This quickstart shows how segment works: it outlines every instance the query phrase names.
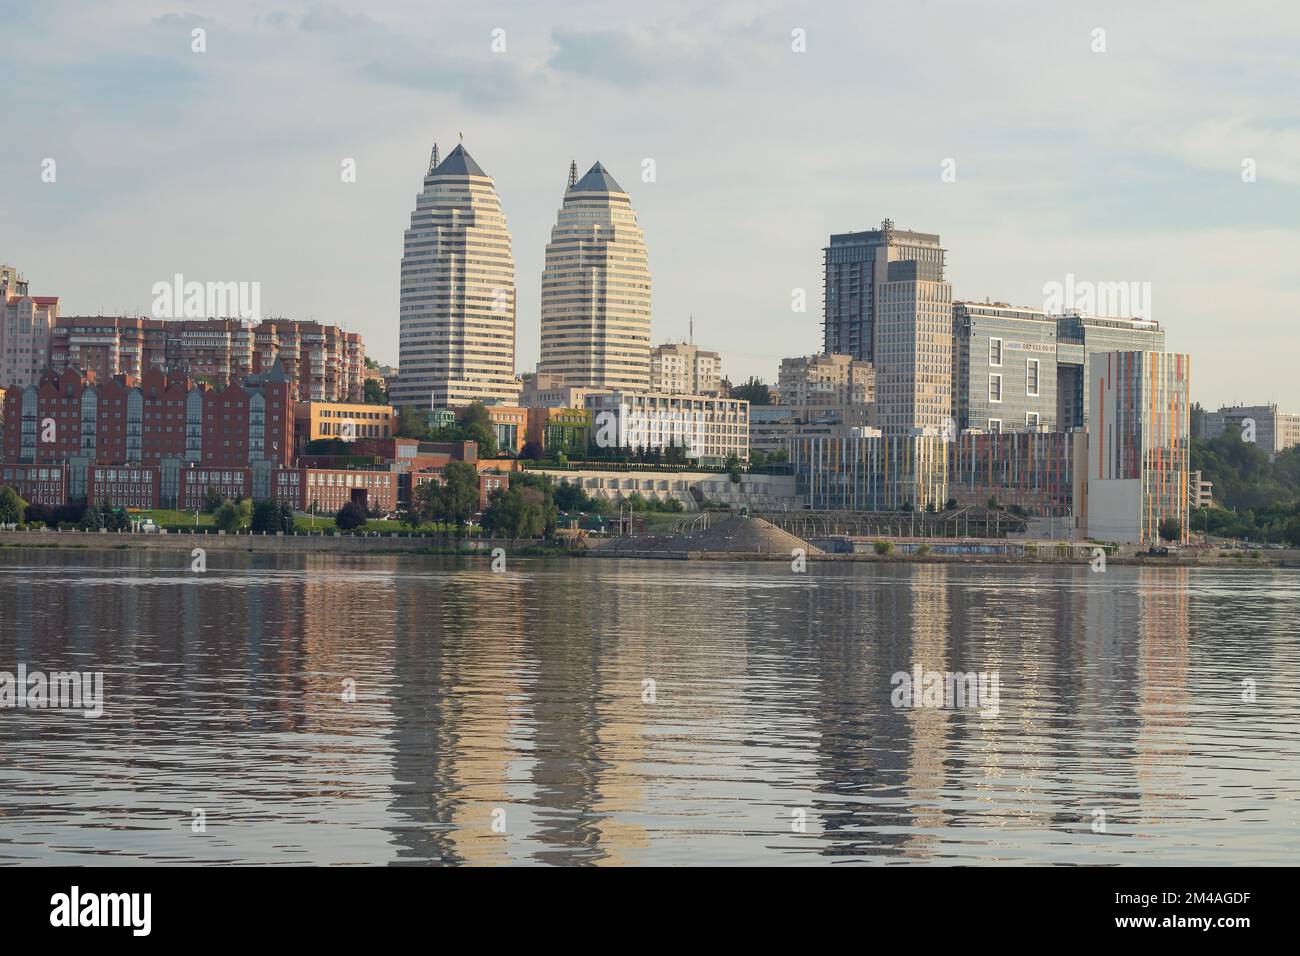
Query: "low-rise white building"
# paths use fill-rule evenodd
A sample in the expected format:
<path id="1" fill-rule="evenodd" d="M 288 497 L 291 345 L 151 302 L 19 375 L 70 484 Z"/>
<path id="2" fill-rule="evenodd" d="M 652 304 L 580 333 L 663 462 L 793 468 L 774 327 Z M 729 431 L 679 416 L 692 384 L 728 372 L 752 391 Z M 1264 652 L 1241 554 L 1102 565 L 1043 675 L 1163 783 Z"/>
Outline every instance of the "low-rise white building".
<path id="1" fill-rule="evenodd" d="M 665 449 L 672 447 L 683 448 L 687 457 L 705 464 L 720 464 L 733 454 L 743 462 L 749 458 L 749 401 L 711 396 L 617 390 L 585 396 L 585 409 L 592 414 L 593 441 L 600 448 Z"/>

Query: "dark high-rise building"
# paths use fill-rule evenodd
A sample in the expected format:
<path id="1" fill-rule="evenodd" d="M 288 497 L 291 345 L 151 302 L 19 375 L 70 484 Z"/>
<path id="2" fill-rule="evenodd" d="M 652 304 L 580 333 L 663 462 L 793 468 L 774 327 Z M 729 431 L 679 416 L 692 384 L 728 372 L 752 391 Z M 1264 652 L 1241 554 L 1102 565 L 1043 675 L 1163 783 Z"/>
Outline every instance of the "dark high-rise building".
<path id="1" fill-rule="evenodd" d="M 945 250 L 939 246 L 939 235 L 895 229 L 892 221 L 885 219 L 880 229 L 832 235 L 824 253 L 824 291 L 823 352 L 830 354 L 847 354 L 858 360 L 875 362 L 876 350 L 875 330 L 878 315 L 877 286 L 889 280 L 888 270 L 890 262 L 913 261 L 918 262 L 917 277 L 925 281 L 943 282 Z"/>

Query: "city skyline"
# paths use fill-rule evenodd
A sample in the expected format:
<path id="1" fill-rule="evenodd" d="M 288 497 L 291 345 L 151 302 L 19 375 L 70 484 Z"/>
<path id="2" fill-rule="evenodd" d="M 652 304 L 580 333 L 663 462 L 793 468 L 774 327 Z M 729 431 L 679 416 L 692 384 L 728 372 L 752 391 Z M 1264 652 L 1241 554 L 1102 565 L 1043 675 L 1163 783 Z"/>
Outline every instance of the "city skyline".
<path id="1" fill-rule="evenodd" d="M 919 29 L 897 12 L 873 12 L 873 31 L 847 30 L 868 15 L 847 7 L 814 12 L 783 5 L 720 9 L 693 27 L 682 5 L 658 13 L 674 26 L 652 33 L 633 11 L 614 11 L 608 24 L 559 28 L 550 23 L 589 23 L 581 14 L 449 10 L 436 21 L 413 4 L 377 15 L 331 4 L 301 4 L 267 15 L 239 3 L 205 20 L 150 3 L 86 17 L 54 46 L 39 42 L 62 20 L 56 3 L 47 9 L 5 9 L 13 31 L 46 57 L 40 86 L 11 104 L 23 145 L 0 158 L 7 261 L 23 270 L 36 294 L 59 295 L 64 314 L 148 314 L 151 284 L 179 272 L 203 280 L 261 281 L 266 314 L 340 324 L 362 334 L 380 362 L 397 361 L 399 224 L 410 221 L 410 184 L 432 141 L 454 144 L 459 132 L 494 178 L 513 237 L 518 295 L 516 371 L 531 371 L 540 356 L 540 280 L 548 231 L 554 222 L 555 170 L 580 157 L 598 157 L 634 196 L 656 280 L 651 342 L 683 339 L 692 314 L 698 344 L 722 352 L 728 378 L 773 380 L 782 357 L 818 351 L 821 340 L 821 252 L 831 234 L 874 228 L 882 219 L 943 234 L 954 298 L 1042 308 L 1048 282 L 1149 282 L 1169 348 L 1199 356 L 1194 399 L 1207 408 L 1237 402 L 1300 407 L 1300 384 L 1288 373 L 1286 300 L 1298 284 L 1286 255 L 1300 179 L 1286 109 L 1265 69 L 1240 69 L 1226 90 L 1192 72 L 1193 64 L 1227 65 L 1245 34 L 1231 23 L 1209 31 L 1164 4 L 1143 12 L 1103 8 L 1088 19 L 1040 10 L 1011 19 L 1009 7 L 978 14 L 996 27 L 985 56 L 963 58 L 959 84 L 941 61 L 965 49 L 963 27 L 975 13 L 957 8 L 927 31 L 927 53 L 915 64 L 888 47 Z M 835 85 L 866 53 L 910 78 L 875 106 L 884 138 L 827 125 Z M 272 47 L 298 70 L 319 73 L 320 84 L 293 92 L 275 87 Z M 1023 124 L 1008 130 L 987 120 L 1008 95 L 1021 104 Z M 1279 51 L 1300 32 L 1300 23 L 1279 15 L 1268 24 Z M 4 68 L 20 76 L 31 54 L 20 47 Z M 912 107 L 946 101 L 939 124 Z M 206 52 L 190 52 L 195 28 L 207 30 Z M 57 160 L 57 181 L 41 182 L 45 158 Z M 807 312 L 790 312 L 794 289 L 805 290 Z M 1258 180 L 1243 183 L 1243 159 L 1258 163 Z M 339 179 L 346 159 L 355 160 L 356 183 Z M 1097 25 L 1106 31 L 1105 52 L 1092 51 Z M 567 103 L 577 95 L 586 106 L 575 122 Z M 792 50 L 794 30 L 805 33 L 805 53 Z M 503 52 L 492 52 L 495 29 L 505 30 Z M 346 48 L 339 70 L 325 69 Z"/>

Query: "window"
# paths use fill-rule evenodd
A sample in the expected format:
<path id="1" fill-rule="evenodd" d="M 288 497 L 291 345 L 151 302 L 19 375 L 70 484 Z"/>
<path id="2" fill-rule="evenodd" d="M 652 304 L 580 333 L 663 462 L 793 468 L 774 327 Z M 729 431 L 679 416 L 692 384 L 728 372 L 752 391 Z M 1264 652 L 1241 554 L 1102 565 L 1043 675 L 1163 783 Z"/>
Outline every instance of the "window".
<path id="1" fill-rule="evenodd" d="M 1037 431 L 1039 426 L 1039 414 L 1035 412 L 1028 412 L 1026 415 L 1026 426 L 1032 431 Z"/>
<path id="2" fill-rule="evenodd" d="M 1003 340 L 1000 338 L 991 338 L 989 340 L 989 365 L 992 367 L 1001 367 L 1003 363 L 1002 358 L 1002 350 Z"/>
<path id="3" fill-rule="evenodd" d="M 1028 359 L 1026 363 L 1026 392 L 1028 396 L 1039 396 L 1040 369 L 1040 360 L 1034 359 Z"/>
<path id="4" fill-rule="evenodd" d="M 1002 374 L 990 374 L 989 379 L 989 401 L 992 403 L 1001 403 L 1002 399 Z"/>
<path id="5" fill-rule="evenodd" d="M 1002 431 L 1002 421 L 999 419 L 989 419 L 988 426 L 989 431 L 995 434 L 1000 434 Z"/>

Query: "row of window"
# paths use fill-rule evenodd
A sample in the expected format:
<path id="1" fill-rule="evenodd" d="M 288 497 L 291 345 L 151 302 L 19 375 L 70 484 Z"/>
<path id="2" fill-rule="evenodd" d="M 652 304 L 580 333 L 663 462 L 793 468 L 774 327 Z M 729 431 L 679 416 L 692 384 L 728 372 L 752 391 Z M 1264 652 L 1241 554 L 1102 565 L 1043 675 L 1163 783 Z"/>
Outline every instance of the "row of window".
<path id="1" fill-rule="evenodd" d="M 1040 393 L 1040 360 L 1029 358 L 1026 362 L 1026 376 L 1025 380 L 1026 396 L 1031 397 L 1038 397 Z M 989 373 L 989 402 L 1000 403 L 1003 399 L 1002 373 Z"/>

